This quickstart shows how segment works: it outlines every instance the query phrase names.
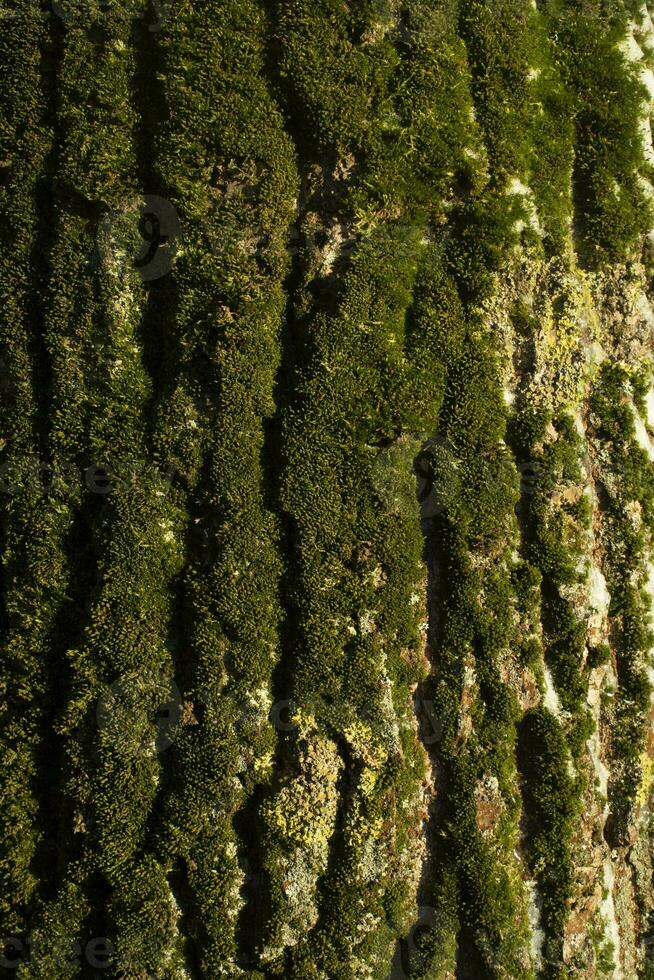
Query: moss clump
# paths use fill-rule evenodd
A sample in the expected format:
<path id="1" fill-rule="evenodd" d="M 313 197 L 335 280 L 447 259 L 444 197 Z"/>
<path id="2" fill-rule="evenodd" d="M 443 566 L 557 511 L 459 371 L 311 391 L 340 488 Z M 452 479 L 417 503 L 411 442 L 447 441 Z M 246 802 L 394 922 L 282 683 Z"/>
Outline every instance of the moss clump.
<path id="1" fill-rule="evenodd" d="M 43 365 L 34 350 L 40 311 L 34 295 L 42 283 L 42 269 L 34 256 L 42 229 L 39 217 L 43 169 L 51 147 L 51 133 L 46 123 L 46 101 L 40 73 L 39 46 L 43 39 L 43 26 L 36 10 L 28 5 L 5 12 L 0 22 L 0 270 L 3 312 L 0 321 L 0 340 L 3 351 L 0 367 L 0 408 L 3 420 L 0 460 L 4 480 L 0 501 L 2 559 L 0 612 L 2 676 L 0 686 L 3 708 L 3 733 L 0 742 L 0 780 L 6 805 L 0 818 L 3 846 L 0 858 L 0 934 L 24 936 L 29 911 L 37 893 L 40 871 L 33 862 L 45 839 L 38 817 L 42 750 L 49 702 L 50 636 L 60 610 L 65 577 L 56 520 L 38 518 L 43 508 L 38 485 L 26 475 L 18 477 L 13 494 L 5 492 L 12 482 L 11 471 L 25 472 L 25 462 L 35 460 L 38 449 L 39 385 Z"/>
<path id="2" fill-rule="evenodd" d="M 271 780 L 278 738 L 269 716 L 274 703 L 273 676 L 280 655 L 280 527 L 271 505 L 274 499 L 274 454 L 266 434 L 273 413 L 289 267 L 288 232 L 294 217 L 298 180 L 293 147 L 265 74 L 268 28 L 263 10 L 255 2 L 177 3 L 151 42 L 160 72 L 159 101 L 167 107 L 150 135 L 154 144 L 153 175 L 178 212 L 184 235 L 168 284 L 152 299 L 165 325 L 163 355 L 157 371 L 158 389 L 153 440 L 158 457 L 178 463 L 188 522 L 185 565 L 178 584 L 178 616 L 172 631 L 179 679 L 197 723 L 178 726 L 170 753 L 170 775 L 155 842 L 159 859 L 177 871 L 181 890 L 196 911 L 188 923 L 189 943 L 204 975 L 254 968 L 265 905 L 256 901 L 260 881 L 264 880 L 257 807 Z"/>
<path id="3" fill-rule="evenodd" d="M 298 705 L 319 704 L 315 718 L 349 762 L 338 822 L 330 843 L 332 861 L 319 886 L 319 921 L 305 939 L 284 949 L 271 938 L 277 957 L 269 966 L 270 974 L 297 977 L 328 975 L 386 977 L 399 930 L 411 928 L 421 847 L 414 830 L 421 813 L 424 758 L 416 738 L 411 694 L 426 672 L 421 530 L 410 462 L 435 425 L 443 398 L 444 362 L 458 352 L 463 334 L 459 293 L 439 258 L 438 227 L 446 209 L 434 188 L 449 194 L 452 170 L 466 183 L 476 180 L 476 168 L 464 152 L 468 134 L 469 93 L 456 84 L 464 53 L 450 21 L 428 4 L 416 3 L 406 14 L 392 7 L 379 22 L 366 7 L 336 13 L 329 4 L 280 4 L 275 29 L 282 51 L 277 83 L 293 127 L 307 151 L 301 215 L 306 244 L 298 255 L 291 322 L 294 335 L 293 396 L 282 408 L 283 473 L 280 503 L 288 518 L 294 559 L 291 594 L 297 639 L 289 682 Z M 324 224 L 338 222 L 348 243 L 325 261 L 311 244 L 317 213 Z M 362 750 L 360 719 L 370 727 L 373 758 Z M 284 920 L 273 913 L 268 927 L 272 938 L 283 934 Z M 276 870 L 271 871 L 273 894 L 279 889 Z M 435 98 L 443 112 L 432 112 Z"/>
<path id="4" fill-rule="evenodd" d="M 594 669 L 598 667 L 603 666 L 609 663 L 611 659 L 611 651 L 609 645 L 605 643 L 589 648 L 587 663 L 589 669 Z"/>
<path id="5" fill-rule="evenodd" d="M 563 707 L 580 724 L 584 718 L 587 681 L 585 669 L 585 625 L 578 615 L 569 591 L 585 582 L 585 570 L 578 565 L 585 551 L 590 512 L 577 488 L 581 480 L 579 460 L 581 440 L 570 415 L 565 411 L 552 416 L 545 409 L 535 412 L 528 406 L 511 419 L 510 438 L 515 449 L 519 465 L 532 461 L 535 477 L 521 503 L 521 515 L 525 530 L 524 554 L 526 559 L 541 575 L 541 598 L 546 661 L 550 666 Z M 574 736 L 576 751 L 583 750 L 583 738 L 578 730 Z M 588 723 L 584 721 L 582 727 L 585 731 Z"/>
<path id="6" fill-rule="evenodd" d="M 568 751 L 565 738 L 557 721 L 545 708 L 537 708 L 527 713 L 519 726 L 518 761 L 522 778 L 522 792 L 524 803 L 530 866 L 539 886 L 542 904 L 542 923 L 547 939 L 548 959 L 544 965 L 544 975 L 548 977 L 562 977 L 561 957 L 563 934 L 568 915 L 568 906 L 572 893 L 572 838 L 579 807 L 575 783 L 568 770 Z"/>
<path id="7" fill-rule="evenodd" d="M 644 561 L 654 526 L 654 498 L 652 494 L 652 463 L 646 451 L 637 443 L 633 402 L 632 374 L 620 365 L 607 363 L 603 366 L 589 397 L 594 433 L 606 462 L 601 475 L 606 496 L 604 538 L 606 551 L 607 583 L 611 598 L 609 613 L 613 624 L 614 646 L 618 677 L 618 688 L 612 712 L 612 753 L 616 762 L 608 794 L 612 813 L 610 828 L 615 840 L 624 839 L 633 806 L 642 785 L 642 756 L 645 733 L 645 719 L 650 707 L 651 687 L 647 674 L 652 637 L 649 615 L 649 601 L 643 589 L 649 574 Z"/>
<path id="8" fill-rule="evenodd" d="M 552 0 L 544 5 L 555 56 L 564 85 L 572 100 L 575 140 L 573 183 L 577 247 L 584 263 L 591 268 L 625 260 L 636 248 L 651 226 L 651 204 L 639 178 L 650 173 L 644 159 L 640 123 L 646 93 L 634 67 L 627 60 L 619 45 L 626 35 L 626 19 L 621 5 L 607 6 L 596 0 L 586 5 Z"/>

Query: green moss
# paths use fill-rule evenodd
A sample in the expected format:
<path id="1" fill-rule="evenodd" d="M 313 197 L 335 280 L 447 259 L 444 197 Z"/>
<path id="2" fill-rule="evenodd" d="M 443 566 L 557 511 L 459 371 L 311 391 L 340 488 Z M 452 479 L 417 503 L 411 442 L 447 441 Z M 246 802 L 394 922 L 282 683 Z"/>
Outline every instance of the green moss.
<path id="1" fill-rule="evenodd" d="M 561 944 L 572 885 L 571 841 L 582 783 L 568 773 L 594 729 L 585 703 L 589 670 L 607 661 L 607 647 L 589 650 L 572 595 L 583 587 L 592 514 L 575 420 L 533 386 L 507 419 L 497 332 L 504 330 L 497 274 L 519 269 L 519 256 L 567 253 L 571 230 L 582 264 L 595 269 L 633 257 L 652 219 L 640 178 L 649 174 L 639 142 L 643 89 L 619 50 L 625 20 L 598 3 L 459 0 L 388 2 L 181 0 L 151 32 L 131 1 L 45 25 L 34 7 L 0 19 L 0 231 L 8 386 L 0 366 L 6 440 L 0 447 L 19 492 L 2 497 L 5 733 L 0 748 L 8 796 L 0 870 L 2 930 L 21 931 L 32 918 L 48 949 L 42 963 L 21 966 L 20 976 L 51 976 L 64 935 L 110 930 L 120 976 L 232 975 L 386 980 L 398 938 L 405 971 L 417 976 L 532 977 L 526 904 L 517 851 L 521 805 L 515 756 L 522 774 L 528 863 L 539 884 L 549 951 L 544 975 L 562 977 Z M 651 693 L 645 670 L 652 637 L 641 572 L 654 521 L 652 466 L 637 442 L 632 402 L 644 414 L 649 374 L 604 364 L 592 392 L 587 421 L 602 452 L 602 516 L 618 684 L 614 709 L 603 703 L 612 728 L 611 832 L 620 844 L 634 803 L 646 793 L 641 740 Z M 184 228 L 170 276 L 146 288 L 132 266 L 140 190 L 169 199 Z M 586 310 L 566 296 L 570 256 L 552 265 L 552 339 L 561 355 L 562 392 Z M 428 817 L 430 853 L 425 867 L 421 834 L 431 782 L 414 712 L 424 696 L 440 727 L 432 751 L 440 803 Z M 522 717 L 515 679 L 539 678 L 544 656 L 566 714 L 561 725 L 541 707 Z M 69 493 L 63 475 L 99 462 L 114 466 L 116 486 L 106 499 L 87 501 L 81 481 Z M 42 828 L 55 777 L 44 772 L 50 759 L 63 771 L 57 861 Z M 165 756 L 156 749 L 157 714 L 176 682 L 185 692 Z M 508 313 L 526 359 L 542 323 L 522 296 Z M 55 477 L 49 494 L 28 485 L 29 459 L 45 449 Z M 283 736 L 270 723 L 274 699 L 293 700 L 292 725 Z M 55 209 L 44 246 L 39 211 L 45 176 Z M 422 872 L 421 898 L 434 910 L 415 943 L 416 893 Z M 177 475 L 165 492 L 147 477 L 152 463 Z M 432 571 L 432 622 L 427 622 L 425 556 Z M 56 157 L 44 118 L 50 113 L 56 130 Z M 47 93 L 55 52 L 56 95 Z M 112 710 L 98 726 L 98 699 Z"/>
<path id="2" fill-rule="evenodd" d="M 34 255 L 40 232 L 39 201 L 43 171 L 51 143 L 51 134 L 45 123 L 45 100 L 39 69 L 39 47 L 43 28 L 35 11 L 27 7 L 2 18 L 0 25 L 0 274 L 3 306 L 0 335 L 3 350 L 0 387 L 3 433 L 0 442 L 0 464 L 10 486 L 12 470 L 18 472 L 14 494 L 0 493 L 2 561 L 1 578 L 2 674 L 0 690 L 5 711 L 0 753 L 2 793 L 7 803 L 0 818 L 3 843 L 0 859 L 0 932 L 22 936 L 38 884 L 33 861 L 45 838 L 38 822 L 40 751 L 43 744 L 43 717 L 48 705 L 47 682 L 44 666 L 49 648 L 48 636 L 60 607 L 62 588 L 62 565 L 55 527 L 45 522 L 46 541 L 33 541 L 42 506 L 38 490 L 26 475 L 24 463 L 37 452 L 38 388 L 39 367 L 35 362 L 33 336 L 39 313 L 33 294 L 43 272 Z"/>
<path id="3" fill-rule="evenodd" d="M 164 867 L 143 852 L 159 771 L 157 755 L 134 748 L 154 741 L 158 709 L 169 688 L 171 660 L 165 641 L 171 605 L 168 588 L 180 565 L 178 538 L 182 520 L 174 494 L 158 496 L 144 474 L 149 466 L 145 416 L 152 389 L 143 364 L 139 329 L 145 298 L 141 277 L 110 251 L 94 260 L 98 219 L 107 206 L 119 207 L 136 194 L 136 158 L 132 131 L 136 119 L 131 86 L 134 69 L 130 12 L 120 5 L 90 29 L 86 20 L 73 17 L 61 39 L 57 72 L 58 171 L 54 187 L 55 221 L 47 242 L 50 252 L 42 343 L 49 361 L 49 429 L 40 442 L 56 475 L 112 463 L 121 477 L 107 498 L 86 491 L 81 480 L 74 484 L 56 478 L 41 507 L 38 549 L 47 550 L 50 569 L 31 559 L 32 567 L 48 574 L 47 589 L 57 590 L 56 620 L 42 620 L 57 658 L 51 666 L 45 657 L 45 675 L 56 695 L 56 707 L 48 711 L 48 762 L 58 774 L 57 878 L 32 906 L 33 919 L 47 947 L 70 929 L 71 891 L 77 894 L 72 942 L 96 913 L 98 882 L 112 894 L 103 910 L 126 969 L 156 968 L 171 951 L 175 931 Z M 98 699 L 117 678 L 156 676 L 118 726 L 101 728 L 96 713 Z M 158 948 L 148 953 L 135 947 L 129 935 L 146 907 L 161 923 Z M 89 559 L 97 568 L 93 576 L 84 568 Z M 92 105 L 89 115 L 79 109 L 82 104 Z"/>
<path id="4" fill-rule="evenodd" d="M 545 659 L 550 666 L 564 709 L 578 717 L 569 734 L 577 754 L 583 750 L 581 732 L 585 730 L 583 706 L 585 701 L 587 680 L 583 665 L 585 654 L 585 624 L 579 620 L 571 600 L 565 597 L 565 587 L 584 582 L 584 572 L 579 570 L 579 558 L 584 555 L 590 516 L 590 503 L 584 494 L 568 502 L 562 497 L 561 488 L 567 483 L 577 485 L 581 479 L 579 460 L 581 441 L 571 416 L 564 412 L 551 417 L 547 411 L 535 412 L 531 409 L 522 409 L 512 418 L 509 425 L 509 437 L 519 462 L 532 467 L 535 476 L 522 500 L 522 518 L 525 528 L 524 554 L 527 560 L 541 575 L 542 616 L 545 645 Z M 548 418 L 556 435 L 555 439 L 546 435 Z M 559 503 L 553 504 L 552 497 L 556 492 Z"/>
<path id="5" fill-rule="evenodd" d="M 274 388 L 280 360 L 282 319 L 286 301 L 283 285 L 289 270 L 288 230 L 294 217 L 297 177 L 293 148 L 264 74 L 267 23 L 257 3 L 228 1 L 218 4 L 178 3 L 154 39 L 167 115 L 155 129 L 154 172 L 179 214 L 184 239 L 170 278 L 174 304 L 160 300 L 169 343 L 161 372 L 155 443 L 159 458 L 176 462 L 185 485 L 185 509 L 190 516 L 186 563 L 179 582 L 180 611 L 175 638 L 187 701 L 196 723 L 180 725 L 171 752 L 173 772 L 156 839 L 159 860 L 178 869 L 183 889 L 197 913 L 187 930 L 203 974 L 211 975 L 219 963 L 236 972 L 241 962 L 254 967 L 261 910 L 241 912 L 240 890 L 249 895 L 263 859 L 257 837 L 241 830 L 255 819 L 256 804 L 270 781 L 277 738 L 269 716 L 273 703 L 273 674 L 279 658 L 280 596 L 279 522 L 272 513 L 266 425 L 275 408 Z M 310 828 L 293 830 L 289 813 L 288 834 L 309 844 Z M 268 812 L 276 830 L 282 809 Z"/>
<path id="6" fill-rule="evenodd" d="M 492 182 L 503 185 L 512 177 L 524 175 L 527 166 L 528 144 L 532 116 L 530 72 L 542 57 L 542 30 L 538 29 L 539 19 L 529 2 L 491 4 L 483 0 L 464 0 L 459 5 L 459 31 L 466 42 L 476 114 L 485 138 Z"/>
<path id="7" fill-rule="evenodd" d="M 460 483 L 429 529 L 429 541 L 447 585 L 438 602 L 442 612 L 434 655 L 436 668 L 432 691 L 435 711 L 445 720 L 438 754 L 446 811 L 433 827 L 434 861 L 444 860 L 449 853 L 458 878 L 460 939 L 479 976 L 531 976 L 525 955 L 527 928 L 525 908 L 518 875 L 512 859 L 516 829 L 514 740 L 519 711 L 515 694 L 503 680 L 500 665 L 508 646 L 518 645 L 514 616 L 515 606 L 532 611 L 540 574 L 529 565 L 514 564 L 509 556 L 515 532 L 515 507 L 518 497 L 516 471 L 500 444 L 506 429 L 506 413 L 501 397 L 497 362 L 489 344 L 468 324 L 459 356 L 449 364 L 439 427 L 462 474 Z M 492 831 L 481 832 L 477 824 L 476 791 L 489 774 L 497 781 L 500 818 Z M 435 886 L 433 894 L 437 926 L 426 932 L 427 963 L 431 961 L 434 937 L 442 935 L 442 922 L 451 921 L 451 908 Z M 471 725 L 467 729 L 461 706 L 464 696 Z M 489 873 L 502 853 L 502 873 Z M 474 671 L 474 687 L 470 689 L 470 670 Z"/>
<path id="8" fill-rule="evenodd" d="M 618 44 L 625 37 L 625 19 L 620 7 L 603 6 L 598 0 L 583 7 L 573 2 L 548 2 L 545 7 L 550 33 L 554 41 L 554 56 L 566 89 L 572 100 L 575 135 L 575 156 L 573 178 L 577 248 L 584 263 L 593 269 L 607 263 L 622 261 L 637 248 L 651 225 L 651 205 L 639 180 L 640 175 L 647 175 L 639 125 L 645 93 L 634 66 L 628 63 Z"/>
<path id="9" fill-rule="evenodd" d="M 607 643 L 603 643 L 589 649 L 587 663 L 589 669 L 594 669 L 598 667 L 603 666 L 609 663 L 611 659 L 611 650 Z"/>
<path id="10" fill-rule="evenodd" d="M 544 967 L 544 976 L 557 976 L 564 927 L 568 916 L 568 902 L 572 895 L 572 840 L 578 809 L 578 802 L 575 784 L 568 771 L 568 752 L 565 738 L 557 722 L 545 708 L 537 708 L 527 713 L 520 727 L 518 758 L 523 781 L 522 790 L 525 811 L 529 861 L 532 871 L 538 882 L 542 905 L 541 920 L 548 942 L 549 958 Z"/>
<path id="11" fill-rule="evenodd" d="M 597 438 L 610 460 L 613 491 L 609 496 L 606 512 L 606 532 L 607 584 L 611 597 L 610 615 L 615 625 L 613 633 L 618 680 L 612 728 L 613 734 L 612 751 L 616 762 L 615 777 L 610 787 L 611 825 L 616 839 L 622 839 L 641 783 L 641 754 L 644 746 L 645 720 L 650 705 L 651 687 L 646 671 L 652 642 L 652 633 L 648 620 L 649 600 L 634 582 L 633 571 L 638 570 L 638 580 L 643 584 L 647 572 L 643 565 L 646 545 L 653 528 L 652 465 L 647 453 L 636 443 L 634 415 L 631 399 L 634 393 L 632 377 L 622 366 L 607 363 L 602 369 L 591 392 L 590 405 Z M 632 507 L 638 506 L 643 519 L 634 522 Z"/>

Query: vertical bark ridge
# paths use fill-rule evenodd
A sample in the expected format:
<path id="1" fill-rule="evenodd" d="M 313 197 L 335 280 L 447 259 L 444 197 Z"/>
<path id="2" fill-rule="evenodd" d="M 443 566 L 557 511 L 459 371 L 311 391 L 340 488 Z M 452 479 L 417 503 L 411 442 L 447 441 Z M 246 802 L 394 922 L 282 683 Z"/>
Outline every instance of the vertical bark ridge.
<path id="1" fill-rule="evenodd" d="M 40 191 L 52 137 L 46 118 L 40 59 L 45 28 L 37 12 L 29 4 L 15 3 L 5 11 L 0 25 L 2 102 L 0 108 L 2 235 L 0 270 L 2 289 L 0 387 L 3 421 L 0 449 L 2 480 L 0 503 L 2 522 L 2 690 L 3 711 L 2 760 L 3 787 L 1 883 L 0 911 L 2 935 L 23 936 L 39 882 L 32 863 L 42 839 L 42 829 L 38 824 L 39 756 L 43 714 L 48 701 L 47 677 L 41 672 L 38 653 L 43 647 L 59 600 L 60 576 L 56 558 L 49 562 L 31 538 L 41 499 L 31 464 L 39 448 L 37 379 L 39 366 L 35 363 L 35 337 L 40 335 L 39 310 L 33 294 L 41 287 L 36 257 L 41 227 L 39 209 Z"/>
<path id="2" fill-rule="evenodd" d="M 281 559 L 277 517 L 269 510 L 264 453 L 265 420 L 274 413 L 274 392 L 285 303 L 283 287 L 289 268 L 288 244 L 297 191 L 293 148 L 264 77 L 266 19 L 256 4 L 227 2 L 218 4 L 180 4 L 171 13 L 157 39 L 161 52 L 164 96 L 169 115 L 157 137 L 155 165 L 185 228 L 182 249 L 174 270 L 176 301 L 174 325 L 178 363 L 169 376 L 157 423 L 160 452 L 176 465 L 186 490 L 189 522 L 187 564 L 180 584 L 187 631 L 184 720 L 174 746 L 175 762 L 158 842 L 162 853 L 181 870 L 188 907 L 188 928 L 200 977 L 251 975 L 252 939 L 240 918 L 260 899 L 257 830 L 251 803 L 269 782 L 277 737 L 271 718 L 273 673 L 279 657 Z"/>

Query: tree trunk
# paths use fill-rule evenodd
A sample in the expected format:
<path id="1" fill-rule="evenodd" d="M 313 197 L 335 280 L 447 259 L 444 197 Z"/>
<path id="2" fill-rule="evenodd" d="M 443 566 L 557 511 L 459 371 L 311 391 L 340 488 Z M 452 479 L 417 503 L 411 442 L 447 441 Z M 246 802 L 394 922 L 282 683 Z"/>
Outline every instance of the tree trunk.
<path id="1" fill-rule="evenodd" d="M 0 18 L 1 539 L 0 935 L 6 938 L 0 973 L 26 978 L 378 980 L 654 978 L 653 780 L 654 422 L 654 147 L 654 4 L 645 0 L 47 0 L 6 0 Z"/>

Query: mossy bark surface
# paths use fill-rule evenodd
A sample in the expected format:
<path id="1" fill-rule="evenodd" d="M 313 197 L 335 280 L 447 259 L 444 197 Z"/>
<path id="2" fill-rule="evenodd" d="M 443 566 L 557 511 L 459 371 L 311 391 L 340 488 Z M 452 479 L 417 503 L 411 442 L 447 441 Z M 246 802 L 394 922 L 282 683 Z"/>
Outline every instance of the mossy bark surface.
<path id="1" fill-rule="evenodd" d="M 5 0 L 0 8 L 0 789 L 0 974 L 25 978 L 380 980 L 528 980 L 654 977 L 653 785 L 654 781 L 654 159 L 654 6 L 644 0 L 200 0 Z"/>

